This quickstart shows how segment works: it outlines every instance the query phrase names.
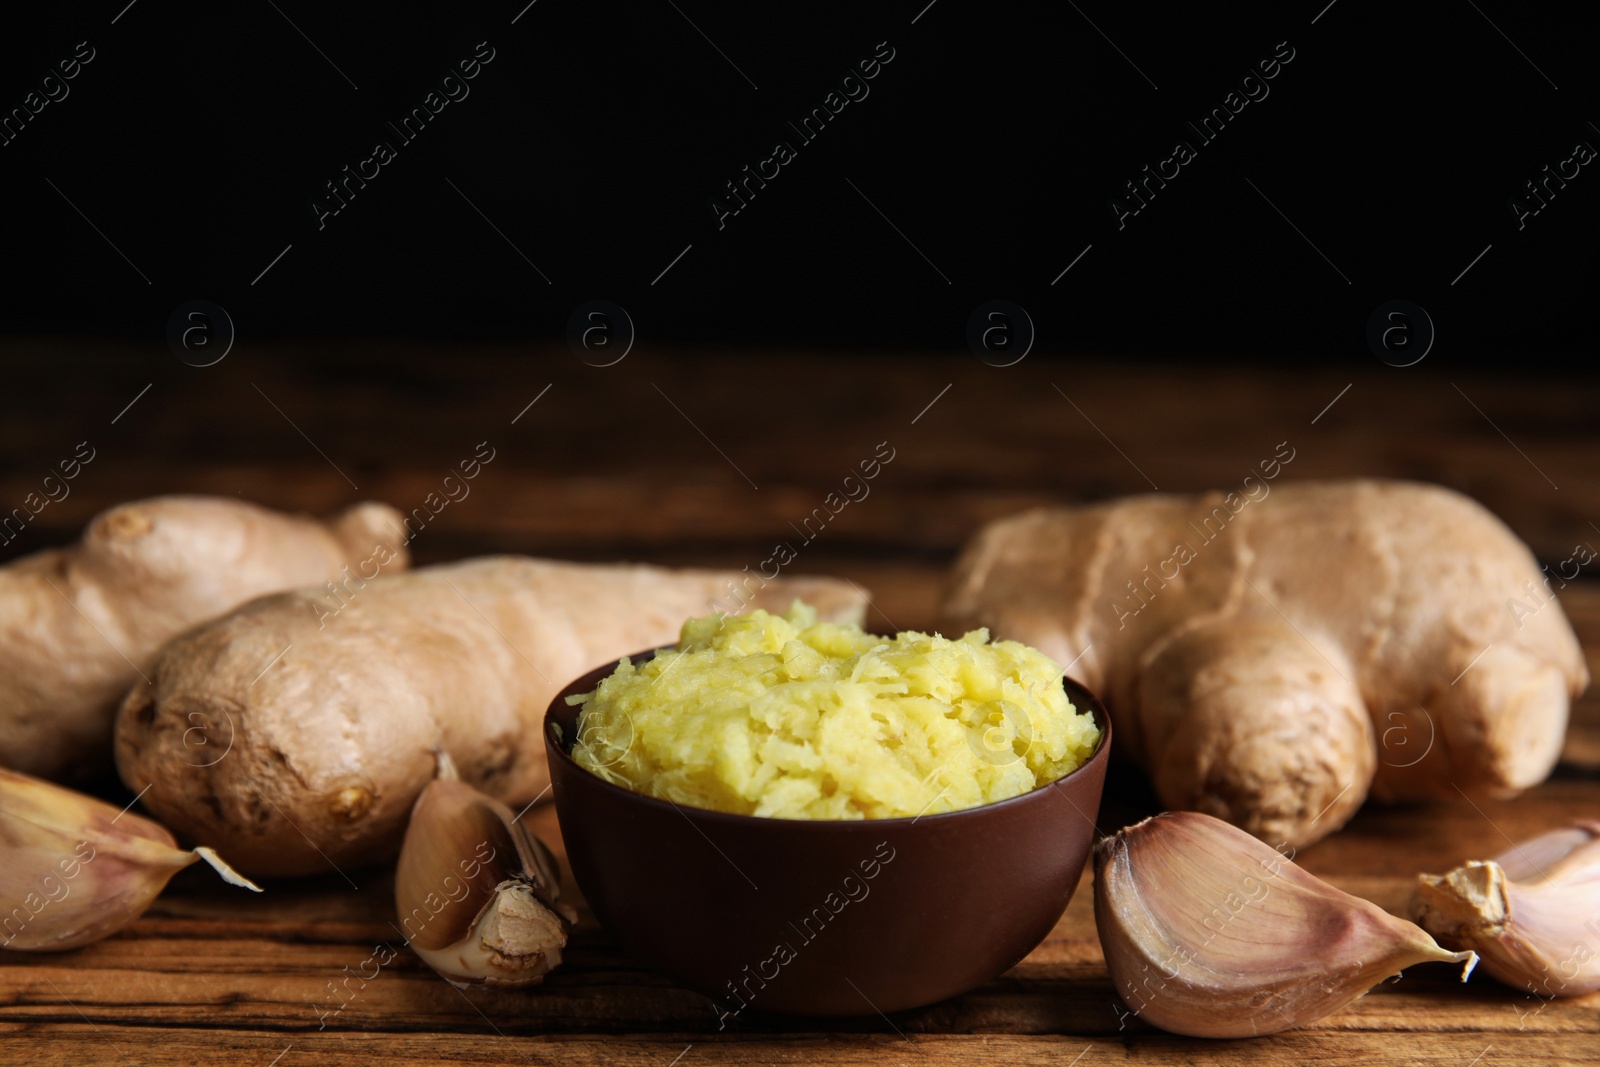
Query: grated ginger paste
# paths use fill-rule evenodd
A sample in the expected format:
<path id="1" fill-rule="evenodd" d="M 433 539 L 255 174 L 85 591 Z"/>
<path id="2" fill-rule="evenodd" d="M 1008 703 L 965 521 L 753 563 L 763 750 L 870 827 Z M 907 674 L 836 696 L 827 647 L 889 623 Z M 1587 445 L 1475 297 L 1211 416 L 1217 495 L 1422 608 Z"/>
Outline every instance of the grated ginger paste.
<path id="1" fill-rule="evenodd" d="M 592 693 L 568 699 L 583 704 L 572 754 L 580 765 L 619 786 L 676 803 L 732 813 L 791 819 L 853 819 L 910 817 L 972 807 L 1020 795 L 1075 770 L 1095 750 L 1100 732 L 1089 713 L 1076 711 L 1063 690 L 1060 667 L 1044 654 L 1015 641 L 990 642 L 985 629 L 955 640 L 910 631 L 888 639 L 849 625 L 817 622 L 815 610 L 797 600 L 786 614 L 713 615 L 685 622 L 677 645 L 636 666 L 626 659 Z"/>

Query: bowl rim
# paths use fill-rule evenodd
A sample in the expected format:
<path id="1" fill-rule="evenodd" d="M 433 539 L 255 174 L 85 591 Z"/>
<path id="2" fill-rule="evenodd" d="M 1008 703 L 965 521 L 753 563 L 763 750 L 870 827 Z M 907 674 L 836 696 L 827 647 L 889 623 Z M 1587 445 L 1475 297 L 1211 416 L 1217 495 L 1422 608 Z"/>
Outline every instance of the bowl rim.
<path id="1" fill-rule="evenodd" d="M 1101 734 L 1094 749 L 1078 767 L 1064 775 L 1018 795 L 970 807 L 924 815 L 871 819 L 800 819 L 727 812 L 674 802 L 618 786 L 577 763 L 556 731 L 559 725 L 553 719 L 559 705 L 579 690 L 579 683 L 602 671 L 614 671 L 624 658 L 634 663 L 653 658 L 659 652 L 675 648 L 675 642 L 638 652 L 588 670 L 562 687 L 547 706 L 542 725 L 547 760 L 559 760 L 590 781 L 620 797 L 658 809 L 735 826 L 775 825 L 787 828 L 831 828 L 827 831 L 866 833 L 877 827 L 900 829 L 926 821 L 936 826 L 953 819 L 1039 802 L 1037 797 L 1107 760 L 1113 731 L 1111 718 L 1101 699 L 1090 688 L 1062 673 L 1061 682 L 1071 697 L 1074 689 L 1083 696 Z M 1092 825 L 1095 816 L 1085 813 Z"/>

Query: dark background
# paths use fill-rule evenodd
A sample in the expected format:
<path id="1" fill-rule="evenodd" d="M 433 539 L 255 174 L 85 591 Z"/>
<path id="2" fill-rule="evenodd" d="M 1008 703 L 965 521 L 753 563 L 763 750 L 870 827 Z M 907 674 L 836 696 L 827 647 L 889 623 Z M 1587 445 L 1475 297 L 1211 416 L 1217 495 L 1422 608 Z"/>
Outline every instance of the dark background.
<path id="1" fill-rule="evenodd" d="M 9 23 L 0 45 L 0 109 L 16 108 L 42 75 L 86 40 L 96 56 L 0 155 L 0 192 L 7 207 L 0 331 L 16 336 L 86 334 L 161 344 L 173 309 L 194 298 L 224 306 L 243 341 L 309 337 L 382 337 L 523 342 L 561 338 L 577 305 L 601 297 L 627 308 L 642 342 L 681 350 L 725 346 L 964 351 L 968 317 L 981 302 L 1002 297 L 1028 309 L 1043 353 L 1373 364 L 1364 331 L 1374 307 L 1400 297 L 1426 308 L 1439 334 L 1429 361 L 1520 370 L 1557 367 L 1586 350 L 1598 184 L 1587 166 L 1520 232 L 1507 200 L 1582 139 L 1600 146 L 1592 46 L 1580 8 L 1526 8 L 1501 2 L 1389 5 L 1367 0 L 1214 6 L 988 5 L 959 0 L 757 6 L 686 0 L 597 5 L 551 0 L 425 5 L 113 1 L 63 4 Z M 1180 137 L 1281 40 L 1295 59 L 1121 231 L 1107 202 Z M 480 40 L 495 59 L 320 232 L 310 204 L 345 165 L 353 165 Z M 895 56 L 814 143 L 802 146 L 786 129 L 882 40 Z M 709 202 L 784 136 L 799 156 L 720 231 Z"/>

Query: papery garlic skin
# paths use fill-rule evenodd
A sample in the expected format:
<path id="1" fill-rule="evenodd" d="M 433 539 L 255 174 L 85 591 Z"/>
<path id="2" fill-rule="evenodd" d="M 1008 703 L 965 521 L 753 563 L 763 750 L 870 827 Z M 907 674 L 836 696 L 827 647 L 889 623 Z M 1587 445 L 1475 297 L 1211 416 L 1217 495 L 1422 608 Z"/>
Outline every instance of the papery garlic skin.
<path id="1" fill-rule="evenodd" d="M 143 914 L 176 872 L 204 858 L 230 883 L 259 891 L 258 887 L 233 871 L 209 849 L 180 850 L 171 834 L 157 823 L 75 791 L 0 768 L 0 948 L 34 951 L 62 951 L 93 943 L 121 930 Z"/>
<path id="2" fill-rule="evenodd" d="M 1095 854 L 1095 910 L 1098 933 L 1116 992 L 1134 1013 L 1163 1030 L 1192 1036 L 1226 1038 L 1268 1034 L 1303 1025 L 1344 1007 L 1379 982 L 1413 964 L 1428 961 L 1474 962 L 1472 953 L 1443 950 L 1418 927 L 1319 880 L 1249 834 L 1215 818 L 1193 811 L 1151 817 L 1098 843 Z"/>
<path id="3" fill-rule="evenodd" d="M 442 976 L 456 986 L 479 984 L 513 988 L 536 984 L 560 963 L 569 925 L 577 919 L 571 908 L 559 903 L 560 873 L 549 851 L 520 825 L 507 807 L 459 781 L 449 757 L 439 753 L 439 777 L 425 788 L 414 806 L 396 871 L 396 905 L 409 946 Z"/>
<path id="4" fill-rule="evenodd" d="M 1411 916 L 1442 943 L 1480 953 L 1486 972 L 1502 982 L 1544 998 L 1576 996 L 1600 990 L 1600 822 L 1588 821 L 1536 837 L 1488 861 L 1472 861 L 1443 875 L 1420 874 L 1410 908 Z"/>

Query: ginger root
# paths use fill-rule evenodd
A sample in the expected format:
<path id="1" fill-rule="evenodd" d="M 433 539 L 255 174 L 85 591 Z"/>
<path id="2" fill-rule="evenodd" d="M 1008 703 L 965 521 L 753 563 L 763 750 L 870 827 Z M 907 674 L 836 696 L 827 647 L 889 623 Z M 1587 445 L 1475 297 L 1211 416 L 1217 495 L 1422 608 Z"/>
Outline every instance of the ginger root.
<path id="1" fill-rule="evenodd" d="M 326 522 L 284 514 L 228 498 L 168 496 L 120 505 L 92 519 L 78 544 L 26 555 L 0 568 L 0 765 L 45 778 L 81 778 L 109 768 L 111 727 L 117 705 L 132 683 L 144 684 L 160 646 L 177 634 L 262 594 L 344 578 L 344 568 L 402 570 L 408 561 L 399 514 L 384 504 L 360 503 Z"/>
<path id="2" fill-rule="evenodd" d="M 398 850 L 411 807 L 435 774 L 436 750 L 451 756 L 463 781 L 517 809 L 543 796 L 550 784 L 542 731 L 545 710 L 561 687 L 597 665 L 676 640 L 683 619 L 706 611 L 737 573 L 553 562 L 519 557 L 494 557 L 427 568 L 366 584 L 330 613 L 323 591 L 307 589 L 261 599 L 169 643 L 154 668 L 154 686 L 134 686 L 116 719 L 116 757 L 121 776 L 158 818 L 199 844 L 223 843 L 238 869 L 270 876 L 320 873 L 387 859 Z M 795 597 L 811 602 L 824 618 L 860 622 L 865 599 L 851 584 L 830 579 L 783 578 L 768 582 L 748 606 L 785 609 Z M 196 761 L 183 739 L 197 725 L 232 742 L 228 756 L 214 762 Z"/>
<path id="3" fill-rule="evenodd" d="M 1271 844 L 1306 844 L 1344 825 L 1370 793 L 1383 800 L 1513 794 L 1543 780 L 1559 757 L 1570 702 L 1587 686 L 1588 675 L 1578 642 L 1529 550 L 1494 516 L 1471 499 L 1443 488 L 1403 482 L 1351 481 L 1282 486 L 1261 494 L 1147 495 L 1089 507 L 1038 509 L 990 524 L 975 537 L 959 560 L 942 606 L 942 621 L 953 632 L 981 625 L 1045 651 L 1105 699 L 1115 718 L 1118 751 L 1143 765 L 1166 807 L 1199 810 L 1232 822 Z"/>

